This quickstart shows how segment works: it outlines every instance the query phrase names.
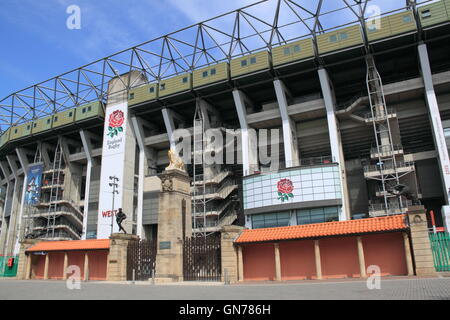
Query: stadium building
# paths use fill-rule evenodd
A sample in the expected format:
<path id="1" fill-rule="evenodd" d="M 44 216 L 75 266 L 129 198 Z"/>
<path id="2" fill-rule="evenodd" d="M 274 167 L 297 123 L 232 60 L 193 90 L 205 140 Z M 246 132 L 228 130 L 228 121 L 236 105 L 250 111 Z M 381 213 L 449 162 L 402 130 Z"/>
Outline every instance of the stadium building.
<path id="1" fill-rule="evenodd" d="M 157 235 L 158 201 L 162 181 L 157 177 L 169 163 L 168 150 L 180 143 L 176 132 L 189 132 L 193 138 L 187 169 L 192 179 L 193 229 L 195 233 L 207 234 L 216 232 L 226 225 L 241 225 L 251 229 L 347 220 L 401 214 L 412 204 L 421 204 L 434 213 L 437 227 L 449 227 L 450 164 L 446 139 L 450 136 L 450 0 L 432 1 L 392 1 L 393 9 L 370 17 L 368 11 L 377 1 L 335 1 L 267 0 L 214 18 L 123 51 L 17 92 L 2 100 L 0 151 L 1 220 L 0 251 L 5 257 L 18 254 L 20 239 L 43 238 L 49 240 L 105 239 L 118 230 L 112 219 L 120 206 L 127 215 L 124 225 L 126 231 L 153 240 Z M 203 155 L 210 153 L 225 153 L 240 161 L 206 164 Z M 224 139 L 223 147 L 208 147 L 213 139 L 205 133 L 212 127 Z M 261 161 L 260 155 L 268 152 L 280 167 Z M 258 17 L 258 11 L 266 6 L 273 9 L 271 17 Z M 271 143 L 262 143 L 265 129 L 269 129 Z"/>

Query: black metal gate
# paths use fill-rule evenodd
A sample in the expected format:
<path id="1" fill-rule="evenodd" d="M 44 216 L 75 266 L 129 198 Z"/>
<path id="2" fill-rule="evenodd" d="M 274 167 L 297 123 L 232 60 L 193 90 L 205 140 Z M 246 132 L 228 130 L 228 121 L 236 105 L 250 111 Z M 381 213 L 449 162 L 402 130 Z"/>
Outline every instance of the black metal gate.
<path id="1" fill-rule="evenodd" d="M 156 240 L 140 240 L 138 241 L 129 241 L 127 249 L 127 280 L 145 281 L 150 279 L 155 269 L 156 253 Z M 134 280 L 133 277 L 133 271 L 134 273 Z"/>
<path id="2" fill-rule="evenodd" d="M 185 238 L 183 245 L 183 273 L 185 281 L 221 281 L 221 242 L 220 233 L 208 235 L 206 238 L 202 236 L 189 238 Z"/>

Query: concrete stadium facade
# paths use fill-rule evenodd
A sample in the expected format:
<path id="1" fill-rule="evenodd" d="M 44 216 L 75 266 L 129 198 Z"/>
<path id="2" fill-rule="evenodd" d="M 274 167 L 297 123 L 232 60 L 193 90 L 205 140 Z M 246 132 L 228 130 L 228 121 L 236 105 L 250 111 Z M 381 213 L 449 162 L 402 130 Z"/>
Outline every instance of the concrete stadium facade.
<path id="1" fill-rule="evenodd" d="M 56 240 L 107 238 L 114 227 L 114 212 L 120 205 L 128 216 L 124 224 L 126 230 L 143 238 L 157 238 L 158 198 L 162 185 L 158 176 L 169 163 L 167 151 L 177 147 L 176 131 L 188 131 L 194 137 L 214 127 L 224 138 L 228 132 L 238 142 L 231 154 L 242 162 L 204 165 L 194 161 L 185 167 L 192 178 L 193 228 L 198 233 L 218 232 L 225 225 L 235 224 L 253 228 L 273 227 L 353 219 L 403 213 L 412 202 L 419 202 L 436 215 L 437 226 L 449 227 L 450 162 L 448 155 L 450 124 L 450 62 L 449 58 L 450 0 L 419 6 L 411 6 L 382 17 L 380 30 L 386 30 L 384 23 L 389 22 L 389 32 L 382 34 L 357 24 L 333 30 L 258 52 L 254 52 L 153 83 L 142 71 L 134 70 L 108 80 L 107 99 L 78 105 L 59 113 L 7 128 L 1 139 L 0 158 L 2 198 L 0 202 L 1 210 L 0 252 L 4 255 L 17 254 L 20 240 L 26 237 L 40 237 Z M 38 164 L 42 181 L 37 200 L 29 201 L 31 168 Z M 262 149 L 278 150 L 279 170 L 257 160 Z M 260 134 L 264 129 L 279 130 L 277 141 L 264 145 Z M 224 147 L 197 149 L 189 153 L 193 159 L 198 153 L 227 152 Z M 408 196 L 388 192 L 395 185 L 408 186 Z M 448 15 L 429 24 L 430 17 L 448 8 Z M 202 122 L 195 121 L 197 114 Z"/>

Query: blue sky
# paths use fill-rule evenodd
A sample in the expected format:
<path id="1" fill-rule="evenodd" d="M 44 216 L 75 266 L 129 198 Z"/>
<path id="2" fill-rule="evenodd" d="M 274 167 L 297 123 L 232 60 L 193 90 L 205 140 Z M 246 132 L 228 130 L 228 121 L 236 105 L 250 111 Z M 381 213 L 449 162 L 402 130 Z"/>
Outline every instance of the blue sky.
<path id="1" fill-rule="evenodd" d="M 166 0 L 162 1 L 150 0 L 32 0 L 1 0 L 0 23 L 0 39 L 2 46 L 0 52 L 0 100 L 11 93 L 116 52 L 195 23 L 255 2 L 255 0 Z M 69 16 L 66 12 L 68 5 L 78 5 L 81 10 L 81 30 L 69 30 L 66 26 L 66 21 Z M 405 0 L 373 0 L 383 5 L 383 11 L 400 4 L 404 4 Z M 273 15 L 272 7 L 268 6 L 254 12 L 263 17 Z M 330 4 L 337 1 L 325 0 Z M 329 21 L 339 20 L 338 16 Z"/>

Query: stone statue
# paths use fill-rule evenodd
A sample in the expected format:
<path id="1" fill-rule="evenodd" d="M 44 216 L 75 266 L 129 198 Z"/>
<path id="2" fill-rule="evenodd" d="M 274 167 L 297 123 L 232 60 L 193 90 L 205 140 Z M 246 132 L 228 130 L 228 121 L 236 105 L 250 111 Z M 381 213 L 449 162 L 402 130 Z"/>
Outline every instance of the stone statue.
<path id="1" fill-rule="evenodd" d="M 168 154 L 169 162 L 169 166 L 164 170 L 170 170 L 175 169 L 183 171 L 185 171 L 184 164 L 182 160 L 178 156 L 173 149 L 169 149 Z"/>

